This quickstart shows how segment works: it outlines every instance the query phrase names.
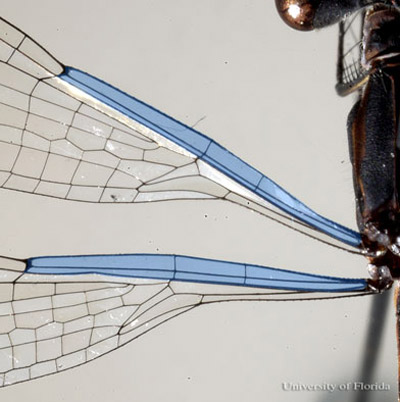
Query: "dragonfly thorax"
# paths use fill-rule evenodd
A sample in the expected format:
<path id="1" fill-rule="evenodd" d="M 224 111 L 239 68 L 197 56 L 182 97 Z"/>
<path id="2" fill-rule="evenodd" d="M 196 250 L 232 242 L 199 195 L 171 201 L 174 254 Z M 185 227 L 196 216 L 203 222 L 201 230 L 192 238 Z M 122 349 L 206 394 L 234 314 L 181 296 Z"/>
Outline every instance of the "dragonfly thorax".
<path id="1" fill-rule="evenodd" d="M 400 12 L 397 8 L 384 6 L 376 6 L 367 13 L 364 24 L 363 33 L 362 56 L 362 61 L 363 67 L 367 70 L 375 68 L 379 65 L 391 65 L 399 63 L 398 59 L 400 54 Z"/>

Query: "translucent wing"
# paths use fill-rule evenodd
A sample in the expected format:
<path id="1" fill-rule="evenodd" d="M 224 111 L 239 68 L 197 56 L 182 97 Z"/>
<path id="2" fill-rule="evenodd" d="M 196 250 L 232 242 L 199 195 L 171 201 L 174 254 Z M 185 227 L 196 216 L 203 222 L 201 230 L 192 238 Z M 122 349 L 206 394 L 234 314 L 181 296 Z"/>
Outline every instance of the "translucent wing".
<path id="1" fill-rule="evenodd" d="M 347 243 L 357 244 L 357 235 L 321 218 L 264 176 L 206 137 L 155 110 L 86 74 L 73 69 L 66 69 L 14 27 L 4 23 L 4 47 L 9 50 L 3 57 L 1 80 L 4 94 L 1 117 L 1 145 L 5 147 L 1 154 L 3 188 L 64 199 L 94 202 L 129 203 L 170 199 L 223 199 L 244 205 L 269 216 L 272 202 L 298 218 L 321 224 L 337 233 L 344 233 Z M 84 257 L 88 262 L 69 257 L 32 259 L 28 261 L 28 273 L 24 261 L 3 260 L 0 318 L 1 381 L 7 385 L 54 373 L 82 364 L 117 348 L 171 318 L 202 304 L 232 300 L 267 300 L 325 298 L 365 294 L 365 281 L 311 276 L 241 264 L 195 259 L 195 267 L 145 266 L 136 267 L 135 278 L 120 274 L 125 269 L 109 260 L 101 266 L 90 257 Z M 347 291 L 334 295 L 330 293 L 307 293 L 312 283 L 314 291 Z M 25 40 L 36 46 L 33 52 L 26 51 Z M 172 281 L 177 276 L 184 274 L 189 282 Z M 251 287 L 237 286 L 246 282 Z M 221 288 L 221 282 L 230 284 Z"/>
<path id="2" fill-rule="evenodd" d="M 362 39 L 362 33 L 364 21 L 365 10 L 362 10 L 339 23 L 339 48 L 337 68 L 337 83 L 336 87 L 338 94 L 344 96 L 360 88 L 368 77 L 368 73 L 364 69 L 361 62 Z"/>
<path id="3" fill-rule="evenodd" d="M 112 203 L 116 202 L 131 203 L 183 199 L 222 199 L 242 205 L 291 225 L 298 222 L 302 230 L 315 229 L 353 247 L 358 247 L 360 243 L 359 234 L 318 215 L 265 176 L 207 137 L 130 96 L 87 74 L 72 68 L 65 68 L 31 39 L 6 22 L 2 20 L 2 35 L 0 82 L 0 187 L 13 190 L 77 201 Z"/>
<path id="4" fill-rule="evenodd" d="M 26 261 L 1 258 L 0 285 L 0 386 L 6 386 L 59 372 L 83 364 L 112 351 L 163 323 L 197 306 L 216 302 L 240 300 L 264 301 L 269 300 L 307 299 L 354 296 L 368 294 L 367 283 L 362 279 L 347 279 L 305 274 L 252 265 L 168 255 L 112 255 L 106 256 L 50 257 L 33 258 Z"/>

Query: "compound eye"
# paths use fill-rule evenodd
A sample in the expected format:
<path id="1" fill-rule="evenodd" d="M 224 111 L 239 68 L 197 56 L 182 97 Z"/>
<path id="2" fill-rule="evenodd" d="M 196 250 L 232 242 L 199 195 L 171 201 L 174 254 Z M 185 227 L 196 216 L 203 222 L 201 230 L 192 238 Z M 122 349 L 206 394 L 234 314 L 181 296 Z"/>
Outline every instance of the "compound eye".
<path id="1" fill-rule="evenodd" d="M 285 23 L 291 27 L 298 30 L 307 31 L 314 29 L 314 20 L 316 8 L 315 4 L 315 0 L 275 0 L 276 6 L 279 14 Z"/>

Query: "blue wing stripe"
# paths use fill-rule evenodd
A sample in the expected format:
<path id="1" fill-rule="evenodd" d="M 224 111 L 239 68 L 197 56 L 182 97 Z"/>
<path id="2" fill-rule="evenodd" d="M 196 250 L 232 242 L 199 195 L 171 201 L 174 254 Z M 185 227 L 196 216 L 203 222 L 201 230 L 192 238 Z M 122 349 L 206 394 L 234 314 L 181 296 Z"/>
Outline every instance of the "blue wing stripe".
<path id="1" fill-rule="evenodd" d="M 363 279 L 352 279 L 315 275 L 261 266 L 183 256 L 143 254 L 131 254 L 127 255 L 105 255 L 38 257 L 29 259 L 27 265 L 26 272 L 34 274 L 61 275 L 92 274 L 110 275 L 118 277 L 155 279 L 162 280 L 171 280 L 222 285 L 233 285 L 297 291 L 339 292 L 366 290 L 367 282 Z"/>
<path id="2" fill-rule="evenodd" d="M 212 140 L 188 127 L 135 98 L 130 96 L 102 81 L 85 73 L 67 66 L 64 73 L 59 76 L 62 79 L 81 89 L 92 96 L 162 135 L 188 150 L 196 155 L 201 155 L 205 153 Z M 175 138 L 171 138 L 171 133 L 176 133 Z M 194 132 L 199 135 L 193 135 Z"/>
<path id="3" fill-rule="evenodd" d="M 224 173 L 249 189 L 255 191 L 263 176 L 262 174 L 252 167 L 214 141 L 212 141 L 209 147 L 204 155 L 196 155 L 200 158 L 207 162 L 212 166 Z"/>
<path id="4" fill-rule="evenodd" d="M 183 124 L 135 98 L 130 96 L 102 81 L 78 70 L 69 67 L 58 77 L 91 95 L 102 102 L 144 125 L 192 153 L 243 186 L 290 215 L 327 234 L 349 245 L 357 247 L 361 244 L 360 234 L 319 215 L 283 189 L 270 179 L 212 140 L 199 132 Z"/>

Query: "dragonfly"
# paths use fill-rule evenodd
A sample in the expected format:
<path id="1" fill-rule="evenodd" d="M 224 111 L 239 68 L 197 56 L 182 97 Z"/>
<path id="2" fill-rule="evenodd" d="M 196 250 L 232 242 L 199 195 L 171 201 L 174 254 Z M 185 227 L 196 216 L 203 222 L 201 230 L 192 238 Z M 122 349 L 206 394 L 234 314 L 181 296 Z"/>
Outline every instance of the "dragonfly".
<path id="1" fill-rule="evenodd" d="M 115 199 L 112 197 L 111 196 L 113 203 L 118 203 L 118 199 Z M 32 264 L 33 267 L 35 265 L 35 261 L 40 261 L 39 259 L 37 260 L 31 260 Z M 20 264 L 22 263 L 21 261 L 17 262 L 19 261 L 15 262 Z M 22 190 L 20 189 L 21 191 L 25 191 L 22 189 Z M 7 188 L 6 185 L 5 188 Z"/>

